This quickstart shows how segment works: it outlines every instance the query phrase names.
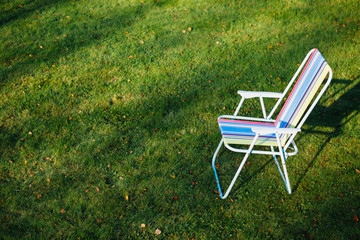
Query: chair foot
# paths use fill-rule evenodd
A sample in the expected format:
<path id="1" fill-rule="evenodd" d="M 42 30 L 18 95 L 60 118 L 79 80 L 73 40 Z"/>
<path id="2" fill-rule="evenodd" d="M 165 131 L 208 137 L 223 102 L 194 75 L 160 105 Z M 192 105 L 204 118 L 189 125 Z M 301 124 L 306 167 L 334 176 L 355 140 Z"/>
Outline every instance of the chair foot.
<path id="1" fill-rule="evenodd" d="M 217 183 L 218 188 L 220 193 L 220 197 L 223 199 L 227 198 L 239 175 L 242 169 L 252 150 L 259 135 L 260 134 L 256 134 L 254 139 L 246 153 L 238 169 L 229 186 L 224 195 L 223 194 L 221 190 L 220 182 L 217 175 L 215 163 L 216 157 L 220 149 L 223 142 L 223 139 L 221 140 L 219 145 L 213 157 L 212 164 L 213 169 L 215 174 L 215 176 Z"/>
<path id="2" fill-rule="evenodd" d="M 216 178 L 217 185 L 219 192 L 221 198 L 223 198 L 223 196 L 220 185 L 220 181 L 219 181 L 216 169 L 216 167 L 215 163 L 217 155 L 223 143 L 223 139 L 222 138 L 214 154 L 212 161 L 212 166 L 215 176 L 215 180 Z"/>

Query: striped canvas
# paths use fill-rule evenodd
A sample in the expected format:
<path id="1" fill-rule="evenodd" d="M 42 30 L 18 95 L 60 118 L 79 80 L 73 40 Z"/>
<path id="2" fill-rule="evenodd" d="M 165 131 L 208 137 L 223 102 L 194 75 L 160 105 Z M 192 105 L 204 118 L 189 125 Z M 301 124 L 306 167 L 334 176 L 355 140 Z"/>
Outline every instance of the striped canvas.
<path id="1" fill-rule="evenodd" d="M 302 72 L 297 82 L 280 112 L 276 121 L 278 127 L 295 127 L 300 120 L 315 94 L 328 73 L 330 68 L 325 60 L 318 50 L 316 49 L 312 54 L 309 59 Z"/>
<path id="2" fill-rule="evenodd" d="M 225 143 L 230 144 L 243 144 L 250 145 L 255 137 L 255 133 L 250 129 L 253 127 L 259 127 L 263 126 L 270 127 L 275 127 L 274 123 L 252 122 L 248 121 L 244 121 L 224 119 L 218 119 L 218 123 Z M 258 145 L 267 145 L 276 146 L 277 142 L 275 134 L 264 135 L 259 137 L 256 143 Z"/>
<path id="3" fill-rule="evenodd" d="M 251 144 L 254 137 L 255 133 L 251 131 L 251 128 L 257 126 L 268 126 L 285 128 L 289 127 L 292 128 L 296 127 L 312 100 L 324 79 L 329 72 L 330 68 L 325 60 L 317 49 L 315 49 L 309 58 L 288 98 L 280 112 L 274 124 L 270 123 L 240 121 L 236 120 L 218 119 L 219 126 L 225 143 L 230 144 Z M 273 146 L 277 145 L 276 139 L 274 134 L 271 134 L 260 137 L 256 144 L 261 145 Z M 281 143 L 283 146 L 288 138 L 287 134 L 280 136 Z"/>

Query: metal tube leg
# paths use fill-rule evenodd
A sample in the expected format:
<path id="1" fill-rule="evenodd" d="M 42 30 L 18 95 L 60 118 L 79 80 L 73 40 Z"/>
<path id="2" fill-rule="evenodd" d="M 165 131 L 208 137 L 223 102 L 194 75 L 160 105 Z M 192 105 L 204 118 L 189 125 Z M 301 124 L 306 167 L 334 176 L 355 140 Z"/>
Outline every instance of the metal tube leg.
<path id="1" fill-rule="evenodd" d="M 277 158 L 274 152 L 275 152 L 274 149 L 274 147 L 272 146 L 270 146 L 271 150 L 274 154 L 273 153 L 273 157 L 278 168 L 280 174 L 286 186 L 286 180 L 283 173 L 281 168 L 277 160 Z"/>
<path id="2" fill-rule="evenodd" d="M 218 189 L 220 193 L 220 197 L 222 197 L 223 194 L 222 193 L 219 180 L 218 177 L 215 164 L 216 158 L 217 155 L 223 143 L 223 138 L 222 138 L 213 156 L 212 162 L 212 166 L 215 176 L 215 177 L 217 184 Z"/>
<path id="3" fill-rule="evenodd" d="M 224 196 L 221 196 L 222 199 L 224 199 L 228 196 L 240 173 L 244 165 L 252 150 L 259 135 L 260 134 L 256 134 L 256 135 L 253 141 L 244 157 L 237 171 L 228 188 Z"/>
<path id="4" fill-rule="evenodd" d="M 271 150 L 273 153 L 273 157 L 276 161 L 276 155 L 275 154 L 274 147 L 272 146 L 270 146 Z"/>
<path id="5" fill-rule="evenodd" d="M 280 154 L 280 155 L 282 162 L 283 170 L 286 183 L 286 187 L 289 193 L 290 195 L 291 193 L 291 189 L 290 182 L 288 176 L 285 160 L 285 155 L 283 149 L 282 149 L 278 133 L 276 133 L 276 137 L 277 141 Z"/>

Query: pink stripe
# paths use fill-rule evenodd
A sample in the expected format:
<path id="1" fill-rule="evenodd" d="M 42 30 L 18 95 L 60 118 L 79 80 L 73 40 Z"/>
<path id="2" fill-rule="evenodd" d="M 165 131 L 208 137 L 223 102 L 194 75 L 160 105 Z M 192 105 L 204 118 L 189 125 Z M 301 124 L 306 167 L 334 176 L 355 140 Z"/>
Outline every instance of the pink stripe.
<path id="1" fill-rule="evenodd" d="M 244 141 L 252 140 L 254 138 L 255 134 L 250 136 L 251 135 L 231 135 L 225 134 L 222 136 L 228 139 Z M 276 137 L 270 136 L 260 136 L 259 135 L 258 140 L 262 140 L 262 141 L 266 140 L 275 142 L 276 141 Z M 239 136 L 240 138 L 240 139 L 238 138 Z"/>
<path id="2" fill-rule="evenodd" d="M 315 49 L 311 56 L 302 72 L 297 81 L 288 98 L 279 114 L 275 122 L 275 124 L 277 123 L 282 114 L 285 109 L 288 102 L 291 98 L 291 97 L 300 81 L 300 80 L 304 74 L 312 59 L 315 54 L 318 50 L 319 49 Z"/>
<path id="3" fill-rule="evenodd" d="M 239 123 L 250 124 L 263 125 L 274 126 L 274 124 L 272 123 L 255 122 L 251 121 L 246 121 L 236 120 L 222 119 L 218 119 L 218 122 L 228 122 Z"/>

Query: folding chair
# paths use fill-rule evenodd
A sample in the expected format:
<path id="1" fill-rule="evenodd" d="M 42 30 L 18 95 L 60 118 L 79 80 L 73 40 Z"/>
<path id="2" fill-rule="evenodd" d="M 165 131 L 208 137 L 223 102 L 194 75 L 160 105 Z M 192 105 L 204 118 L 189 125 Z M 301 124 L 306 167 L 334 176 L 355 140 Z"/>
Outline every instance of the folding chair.
<path id="1" fill-rule="evenodd" d="M 286 167 L 286 160 L 288 156 L 292 156 L 298 153 L 298 149 L 294 141 L 296 134 L 301 131 L 302 126 L 330 83 L 332 78 L 332 71 L 323 57 L 317 49 L 312 49 L 307 55 L 286 88 L 283 93 L 261 92 L 238 91 L 238 94 L 242 97 L 234 115 L 223 115 L 218 118 L 218 122 L 222 136 L 222 138 L 214 154 L 212 161 L 212 165 L 215 175 L 219 192 L 222 199 L 226 198 L 231 190 L 242 169 L 250 154 L 263 154 L 272 155 L 283 179 L 288 193 L 291 194 L 291 188 Z M 246 153 L 224 196 L 222 192 L 215 164 L 216 158 L 223 143 L 227 149 L 235 152 Z M 237 115 L 245 99 L 255 98 L 259 97 L 262 110 L 263 118 L 246 117 L 238 116 Z M 275 120 L 270 119 L 297 78 L 298 78 L 284 105 Z M 267 115 L 264 103 L 263 98 L 279 98 L 270 113 Z M 257 145 L 270 147 L 270 150 L 253 150 Z M 314 100 L 313 99 L 327 75 L 329 76 L 327 80 Z M 248 149 L 236 148 L 230 145 L 249 145 Z M 276 156 L 281 157 L 282 170 Z M 273 148 L 277 146 L 277 151 Z"/>

